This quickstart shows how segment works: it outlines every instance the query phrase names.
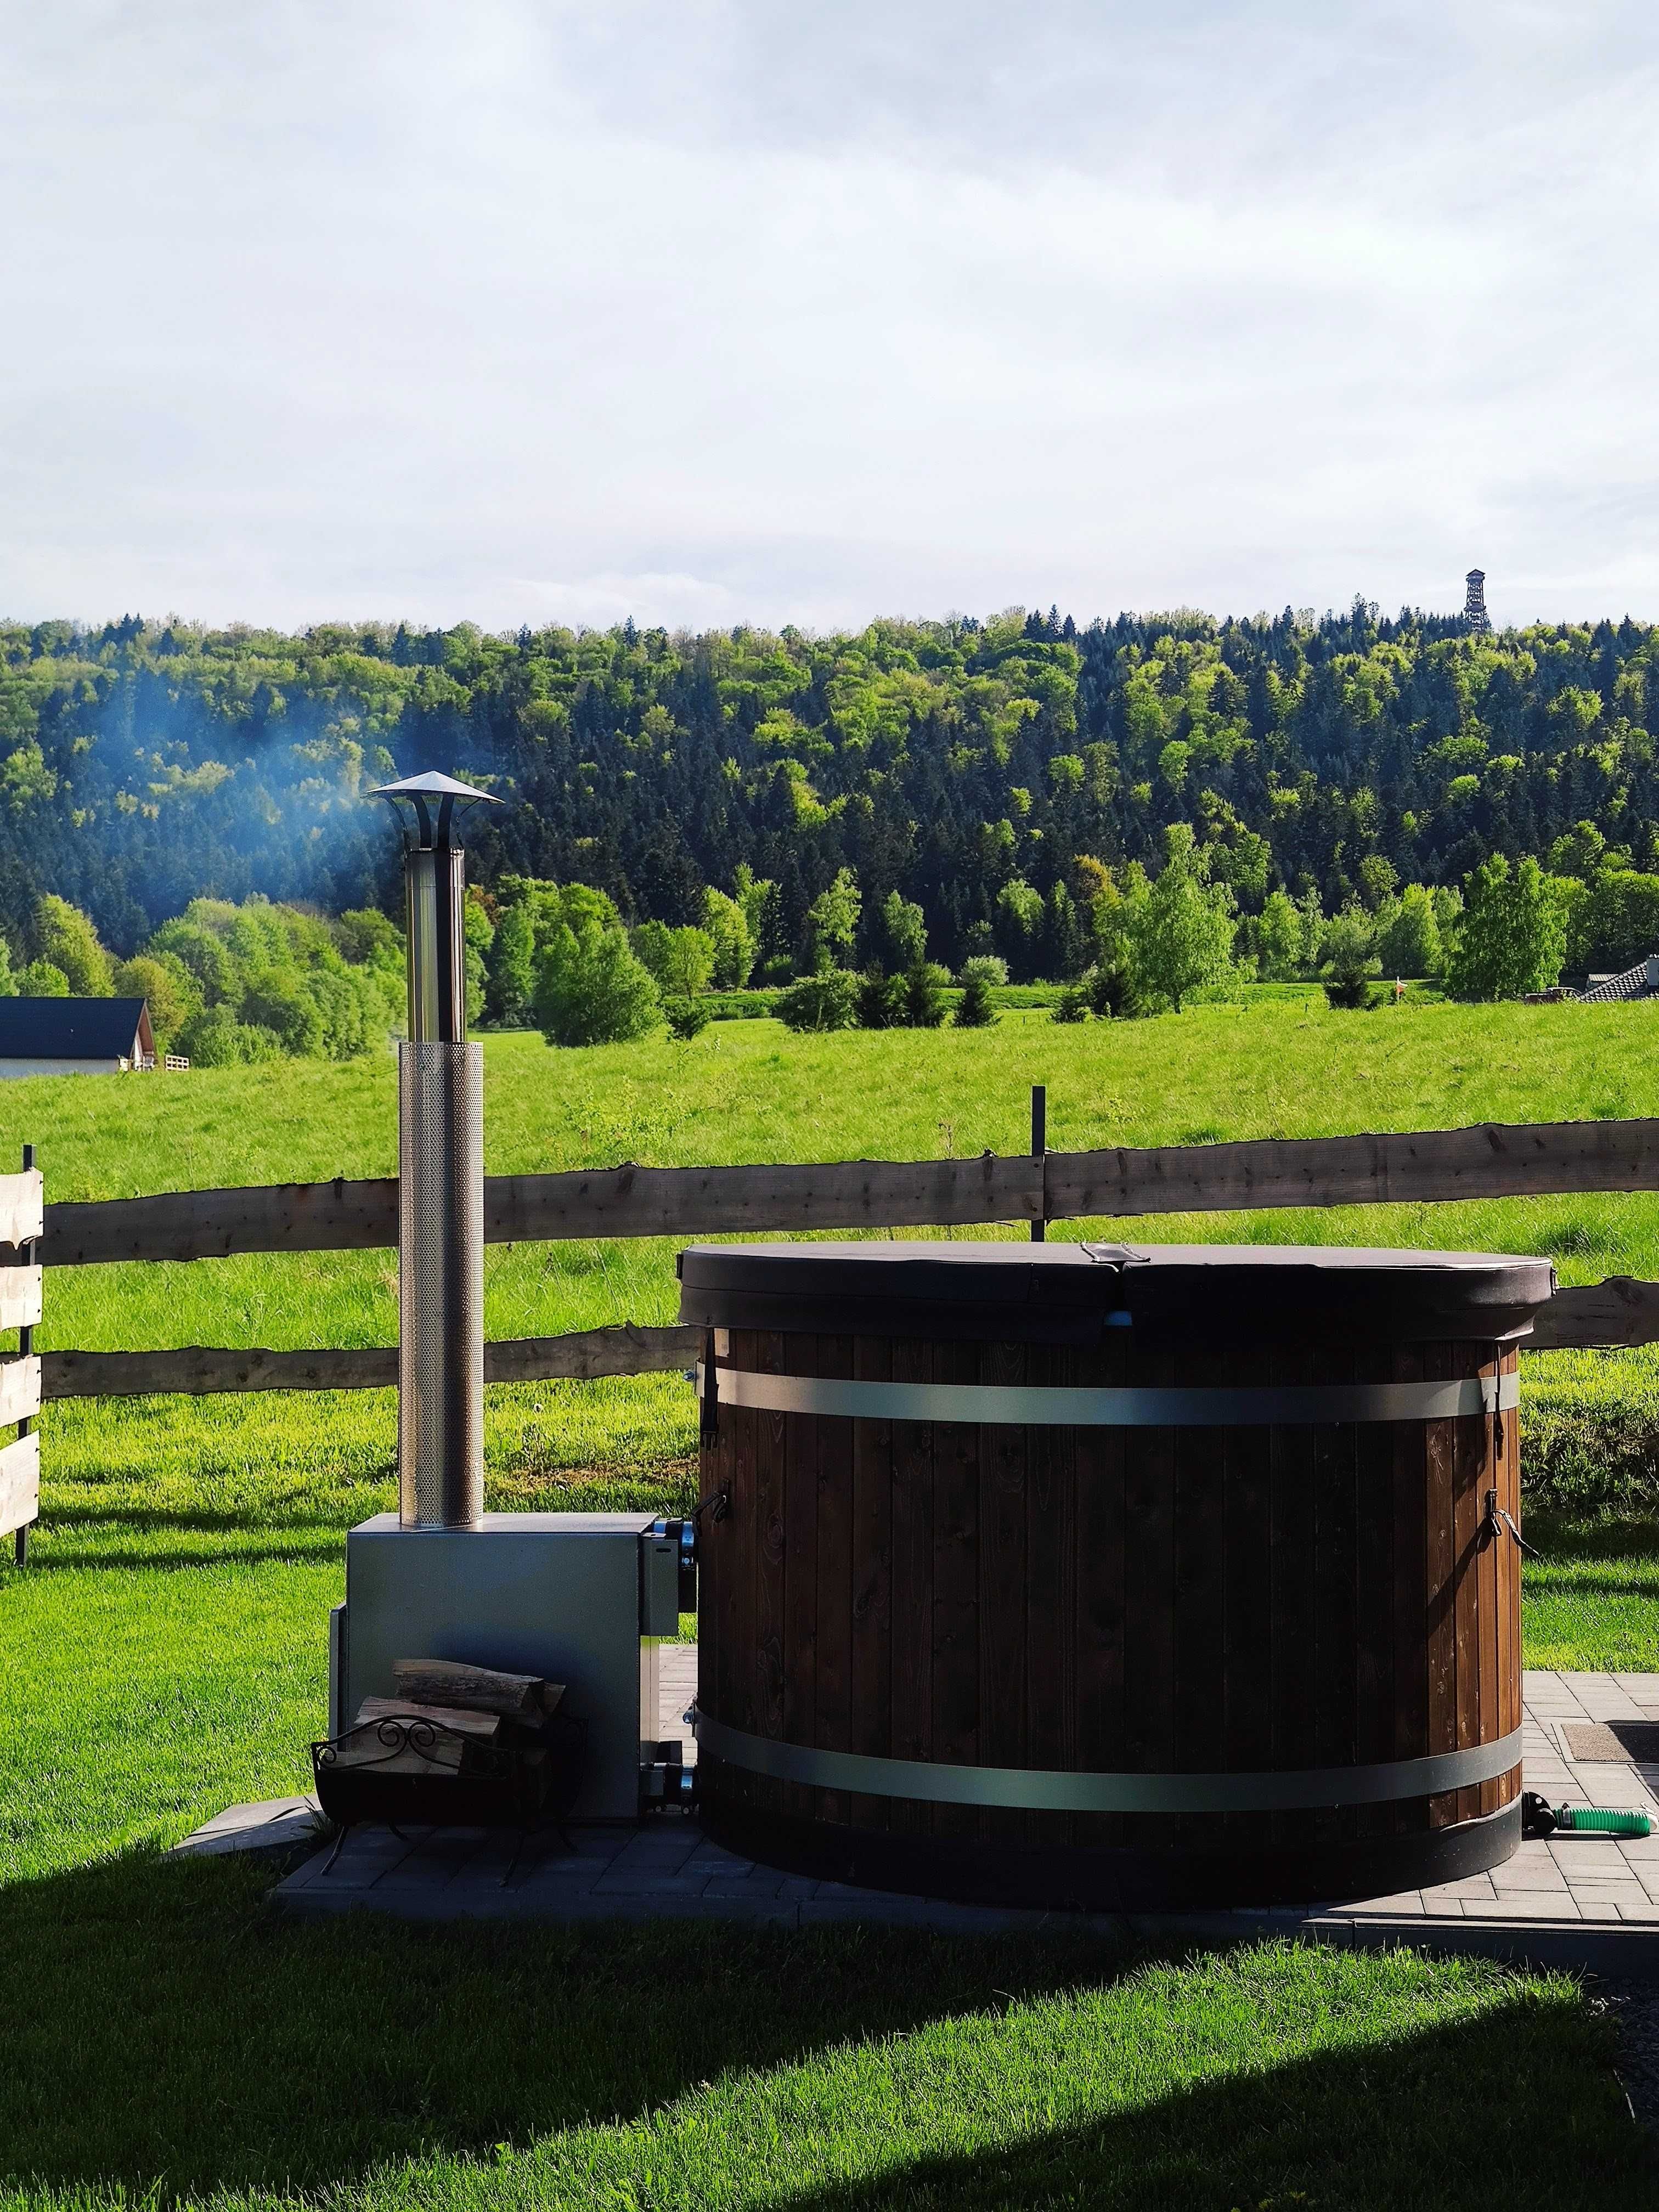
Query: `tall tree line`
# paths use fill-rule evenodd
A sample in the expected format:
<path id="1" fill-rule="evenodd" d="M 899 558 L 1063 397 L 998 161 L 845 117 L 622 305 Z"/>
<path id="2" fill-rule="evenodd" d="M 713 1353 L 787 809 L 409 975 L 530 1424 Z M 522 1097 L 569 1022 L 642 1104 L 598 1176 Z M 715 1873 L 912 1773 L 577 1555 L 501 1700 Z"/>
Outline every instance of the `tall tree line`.
<path id="1" fill-rule="evenodd" d="M 1339 912 L 1380 881 L 1460 884 L 1492 854 L 1548 858 L 1587 824 L 1602 869 L 1654 870 L 1658 816 L 1659 632 L 1628 620 L 1468 635 L 1460 620 L 1357 603 L 1346 613 L 1218 620 L 1192 611 L 1077 624 L 1057 611 L 873 623 L 859 635 L 549 629 L 492 636 L 475 629 L 322 625 L 297 635 L 130 618 L 102 627 L 0 624 L 0 923 L 26 952 L 43 891 L 72 900 L 124 955 L 196 896 L 309 901 L 332 913 L 395 899 L 395 840 L 362 792 L 392 775 L 436 767 L 483 781 L 513 805 L 474 831 L 468 872 L 486 888 L 509 876 L 595 886 L 634 924 L 700 922 L 705 888 L 768 882 L 758 973 L 810 965 L 812 909 L 850 868 L 871 933 L 894 892 L 922 910 L 931 953 L 951 964 L 994 951 L 1026 972 L 1060 974 L 1087 954 L 1066 915 L 1081 860 L 1159 866 L 1167 825 L 1187 822 L 1246 917 L 1278 890 Z"/>

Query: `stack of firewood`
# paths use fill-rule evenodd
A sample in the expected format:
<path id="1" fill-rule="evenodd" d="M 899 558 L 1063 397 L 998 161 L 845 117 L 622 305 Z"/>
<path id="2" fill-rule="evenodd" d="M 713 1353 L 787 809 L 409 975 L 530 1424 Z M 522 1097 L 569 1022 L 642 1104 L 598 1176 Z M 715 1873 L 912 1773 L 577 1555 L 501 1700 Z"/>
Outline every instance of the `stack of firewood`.
<path id="1" fill-rule="evenodd" d="M 533 1764 L 541 1757 L 548 1718 L 558 1708 L 565 1686 L 532 1677 L 447 1660 L 399 1660 L 393 1666 L 396 1695 L 366 1697 L 359 1706 L 352 1730 L 338 1742 L 335 1765 L 371 1766 L 384 1773 L 412 1772 L 438 1777 L 465 1771 L 473 1747 L 512 1747 L 522 1759 Z M 432 1723 L 431 1729 L 381 1729 L 376 1723 Z M 402 1735 L 402 1747 L 388 1753 Z"/>

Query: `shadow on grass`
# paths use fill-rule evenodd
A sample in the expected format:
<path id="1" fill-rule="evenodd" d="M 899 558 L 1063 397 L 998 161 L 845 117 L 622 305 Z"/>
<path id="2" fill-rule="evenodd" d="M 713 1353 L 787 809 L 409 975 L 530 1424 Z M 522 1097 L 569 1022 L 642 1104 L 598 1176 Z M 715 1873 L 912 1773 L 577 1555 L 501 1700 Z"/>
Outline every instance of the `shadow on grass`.
<path id="1" fill-rule="evenodd" d="M 145 1548 L 122 1542 L 106 1546 L 83 1542 L 77 1547 L 67 1541 L 31 1547 L 27 1574 L 72 1570 L 82 1572 L 104 1568 L 155 1569 L 160 1571 L 208 1569 L 270 1563 L 311 1565 L 343 1563 L 343 1531 L 337 1528 L 317 1537 L 287 1535 L 275 1530 L 213 1548 L 187 1549 Z M 0 1575 L 12 1571 L 0 1562 Z"/>
<path id="2" fill-rule="evenodd" d="M 1594 1562 L 1634 1558 L 1659 1559 L 1659 1520 L 1644 1517 L 1583 1518 L 1535 1508 L 1526 1516 L 1527 1537 L 1545 1555 L 1542 1565 Z"/>
<path id="3" fill-rule="evenodd" d="M 1103 1942 L 1036 1954 L 1007 1942 L 963 1947 L 903 1934 L 793 1940 L 724 1928 L 409 1926 L 368 1914 L 317 1925 L 288 1923 L 260 1911 L 275 1863 L 139 1854 L 0 1891 L 0 1955 L 5 1959 L 5 2064 L 0 2067 L 0 2179 L 144 2186 L 164 2173 L 167 2190 L 313 2185 L 349 2178 L 376 2162 L 434 2153 L 483 2153 L 565 2126 L 646 2112 L 730 2067 L 771 2068 L 840 2039 L 904 2032 L 944 2010 L 1000 2004 L 1000 1990 L 1059 1987 L 1112 1973 L 1122 1955 Z"/>
<path id="4" fill-rule="evenodd" d="M 720 1928 L 410 1928 L 369 1916 L 307 1927 L 274 1921 L 258 1910 L 270 1863 L 134 1856 L 0 1892 L 0 1954 L 6 1960 L 6 2063 L 0 2069 L 0 2183 L 174 2192 L 349 2185 L 387 2162 L 512 2151 L 585 2123 L 604 2130 L 623 2166 L 660 2157 L 662 2124 L 688 2139 L 675 2155 L 729 2167 L 733 2197 L 749 2153 L 740 2122 L 703 2101 L 712 2082 L 915 2031 L 946 2017 L 1003 2013 L 1010 2002 L 1111 1984 L 1127 1962 L 1104 1941 L 949 1940 L 893 1929 L 782 1936 Z M 1637 2177 L 1638 2154 L 1598 2024 L 1559 1983 L 1546 1992 L 1514 1984 L 1468 2019 L 1170 2092 L 1158 2075 L 1131 2107 L 1080 2126 L 1058 2124 L 976 2158 L 914 2160 L 881 2179 L 775 2197 L 796 2212 L 1080 2203 L 1257 2204 L 1297 2188 L 1322 2205 L 1492 2204 L 1514 2188 L 1570 2196 Z M 782 2124 L 804 2127 L 808 2171 L 824 2129 L 861 2165 L 869 2149 L 854 2088 Z M 1085 2108 L 1122 2093 L 1125 2055 L 1106 2043 L 1097 2072 L 1083 2074 Z M 1007 2090 L 1042 2109 L 1046 2076 L 1027 2051 Z M 650 2113 L 659 2122 L 650 2144 L 617 2142 L 615 2130 Z M 692 2117 L 682 2125 L 661 2109 L 684 2096 Z M 729 2193 L 710 2172 L 708 2202 Z"/>
<path id="5" fill-rule="evenodd" d="M 386 1508 L 386 1494 L 368 1490 L 330 1501 L 325 1509 L 313 1500 L 295 1500 L 294 1510 L 263 1505 L 254 1510 L 119 1502 L 103 1495 L 48 1499 L 41 1524 L 41 1535 L 31 1550 L 28 1572 L 108 1568 L 185 1568 L 276 1561 L 306 1564 L 340 1562 L 346 1528 Z M 187 1545 L 192 1536 L 204 1540 L 197 1547 Z"/>
<path id="6" fill-rule="evenodd" d="M 337 1532 L 350 1522 L 349 1516 L 361 1517 L 383 1509 L 385 1493 L 366 1490 L 336 1499 L 342 1511 L 324 1511 L 315 1499 L 295 1500 L 292 1508 L 263 1500 L 255 1506 L 209 1508 L 150 1503 L 118 1504 L 96 1492 L 68 1501 L 50 1499 L 45 1517 L 55 1531 L 69 1531 L 88 1527 L 119 1527 L 150 1531 L 193 1531 L 211 1534 L 237 1534 L 287 1529 Z"/>
<path id="7" fill-rule="evenodd" d="M 29 1576 L 70 1570 L 209 1568 L 273 1562 L 308 1565 L 343 1563 L 344 1532 L 352 1521 L 254 1516 L 191 1510 L 172 1512 L 153 1508 L 116 1508 L 107 1511 L 52 1510 L 44 1516 L 24 1571 Z M 9 1552 L 0 1565 L 0 1580 L 11 1571 Z"/>

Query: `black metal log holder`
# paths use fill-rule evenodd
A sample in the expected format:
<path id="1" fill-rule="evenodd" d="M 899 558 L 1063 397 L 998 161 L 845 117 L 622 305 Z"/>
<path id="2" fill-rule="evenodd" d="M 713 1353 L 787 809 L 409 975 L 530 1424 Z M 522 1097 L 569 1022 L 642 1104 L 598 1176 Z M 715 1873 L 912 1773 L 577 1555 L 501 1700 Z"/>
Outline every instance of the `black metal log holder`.
<path id="1" fill-rule="evenodd" d="M 574 1849 L 566 1825 L 580 1785 L 586 1757 L 586 1724 L 556 1711 L 520 1728 L 488 1742 L 428 1716 L 412 1713 L 380 1715 L 311 1747 L 316 1793 L 321 1811 L 339 1830 L 323 1872 L 331 1870 L 353 1827 L 366 1822 L 384 1823 L 402 1838 L 405 1827 L 515 1828 L 520 1832 L 513 1856 L 501 1879 L 506 1887 L 530 1838 L 540 1830 L 553 1827 L 567 1851 Z M 392 1762 L 410 1755 L 423 1766 L 388 1771 Z"/>

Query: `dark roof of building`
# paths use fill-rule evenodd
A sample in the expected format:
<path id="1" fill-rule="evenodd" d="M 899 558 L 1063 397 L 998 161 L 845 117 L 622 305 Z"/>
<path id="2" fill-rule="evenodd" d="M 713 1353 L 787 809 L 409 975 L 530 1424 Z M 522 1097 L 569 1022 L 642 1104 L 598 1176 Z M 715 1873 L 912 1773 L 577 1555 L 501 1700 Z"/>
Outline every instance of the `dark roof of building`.
<path id="1" fill-rule="evenodd" d="M 1578 996 L 1581 1003 L 1600 1003 L 1649 997 L 1656 994 L 1650 980 L 1649 961 L 1646 957 L 1624 972 L 1599 980 Z"/>
<path id="2" fill-rule="evenodd" d="M 147 1002 L 143 999 L 11 996 L 0 999 L 0 1059 L 51 1059 L 106 1060 L 154 1052 Z"/>

